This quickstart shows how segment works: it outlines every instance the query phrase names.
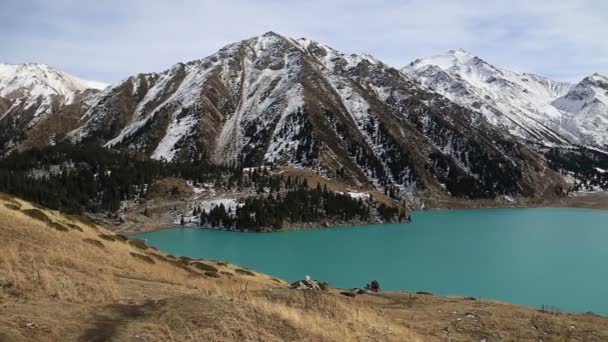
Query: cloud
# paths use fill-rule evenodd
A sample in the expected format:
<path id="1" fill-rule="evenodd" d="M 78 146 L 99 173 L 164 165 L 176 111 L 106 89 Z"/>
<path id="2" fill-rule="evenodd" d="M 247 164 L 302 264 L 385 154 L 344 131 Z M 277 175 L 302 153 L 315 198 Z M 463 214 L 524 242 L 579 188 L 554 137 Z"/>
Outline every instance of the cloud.
<path id="1" fill-rule="evenodd" d="M 608 42 L 604 37 L 608 31 L 608 1 L 598 1 L 535 1 L 513 0 L 493 3 L 477 0 L 448 1 L 432 0 L 378 0 L 374 1 L 318 0 L 301 1 L 253 0 L 198 1 L 192 0 L 111 0 L 91 2 L 71 0 L 5 0 L 0 18 L 0 60 L 17 63 L 35 61 L 54 65 L 85 78 L 114 82 L 137 73 L 163 70 L 177 62 L 203 58 L 227 44 L 271 30 L 292 37 L 309 37 L 349 53 L 368 53 L 395 66 L 402 66 L 414 59 L 439 53 L 456 48 L 465 48 L 491 63 L 565 80 L 574 81 L 594 72 L 608 73 Z"/>

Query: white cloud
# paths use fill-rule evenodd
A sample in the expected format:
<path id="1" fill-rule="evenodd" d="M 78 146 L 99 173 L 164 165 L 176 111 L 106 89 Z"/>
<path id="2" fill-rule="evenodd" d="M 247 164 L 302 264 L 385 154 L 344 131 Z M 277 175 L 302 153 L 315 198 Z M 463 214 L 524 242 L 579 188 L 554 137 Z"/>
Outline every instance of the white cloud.
<path id="1" fill-rule="evenodd" d="M 186 61 L 207 56 L 226 44 L 271 30 L 293 37 L 309 37 L 350 53 L 370 53 L 390 64 L 401 66 L 414 59 L 461 47 L 471 51 L 492 63 L 572 81 L 594 72 L 608 73 L 608 42 L 604 37 L 608 31 L 608 1 L 534 1 L 514 0 L 491 3 L 479 0 L 445 1 L 434 0 L 388 1 L 311 0 L 307 1 L 249 0 L 208 1 L 182 0 L 169 1 L 119 0 L 92 2 L 69 0 L 19 2 L 8 0 L 0 17 L 0 37 L 3 47 L 0 51 L 0 59 L 12 62 L 40 61 L 58 66 L 83 77 L 113 82 L 139 72 L 160 71 L 179 61 Z"/>

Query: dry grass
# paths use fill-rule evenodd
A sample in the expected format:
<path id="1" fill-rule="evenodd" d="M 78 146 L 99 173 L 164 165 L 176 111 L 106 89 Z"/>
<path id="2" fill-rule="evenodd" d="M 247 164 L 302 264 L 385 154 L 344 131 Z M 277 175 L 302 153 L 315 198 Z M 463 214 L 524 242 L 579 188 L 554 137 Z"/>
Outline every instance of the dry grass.
<path id="1" fill-rule="evenodd" d="M 575 340 L 600 341 L 608 339 L 608 319 L 589 315 L 549 315 L 518 306 L 491 302 L 408 294 L 390 293 L 373 296 L 363 295 L 352 298 L 340 295 L 340 290 L 318 291 L 301 291 L 289 290 L 285 281 L 223 262 L 172 257 L 117 236 L 87 221 L 39 208 L 49 220 L 41 220 L 24 214 L 21 210 L 34 209 L 29 203 L 2 195 L 0 202 L 21 208 L 17 210 L 0 204 L 0 341 L 116 340 L 189 341 L 439 341 L 449 340 L 458 341 L 480 340 L 485 337 L 491 340 Z M 68 227 L 68 231 L 50 230 L 49 221 Z M 89 241 L 97 241 L 102 247 Z"/>
<path id="2" fill-rule="evenodd" d="M 18 206 L 25 211 L 17 211 L 4 206 L 0 207 L 0 298 L 18 306 L 24 311 L 20 313 L 12 310 L 4 311 L 0 320 L 0 336 L 11 336 L 10 340 L 54 340 L 50 337 L 65 336 L 64 326 L 70 327 L 69 335 L 110 334 L 118 339 L 130 340 L 136 334 L 148 335 L 158 340 L 292 340 L 341 341 L 347 335 L 353 340 L 361 340 L 376 324 L 377 317 L 369 324 L 362 324 L 364 317 L 360 315 L 356 319 L 338 301 L 335 308 L 325 305 L 322 311 L 310 307 L 293 307 L 268 299 L 266 291 L 286 287 L 286 282 L 227 263 L 187 259 L 175 259 L 104 230 L 87 221 L 65 216 L 53 211 L 35 208 L 26 202 L 11 198 L 11 205 Z M 61 314 L 78 308 L 87 312 L 57 326 L 51 323 L 53 316 L 41 316 L 34 312 L 41 302 Z M 202 329 L 191 321 L 177 319 L 185 314 L 205 312 L 209 315 L 215 310 L 215 314 L 204 319 L 215 323 Z M 68 230 L 49 229 L 49 222 L 56 222 Z M 34 325 L 23 324 L 24 314 L 33 322 L 47 322 Z M 344 317 L 345 323 L 336 329 L 335 317 Z M 162 308 L 145 304 L 150 301 L 162 301 Z M 189 300 L 181 300 L 182 296 L 188 296 Z"/>

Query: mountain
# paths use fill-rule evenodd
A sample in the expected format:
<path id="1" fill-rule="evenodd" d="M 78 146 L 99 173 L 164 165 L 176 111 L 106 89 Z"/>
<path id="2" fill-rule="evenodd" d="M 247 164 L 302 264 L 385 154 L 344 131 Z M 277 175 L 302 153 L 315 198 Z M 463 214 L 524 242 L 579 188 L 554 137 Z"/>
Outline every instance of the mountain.
<path id="1" fill-rule="evenodd" d="M 76 96 L 88 89 L 95 89 L 100 90 L 105 88 L 109 85 L 100 82 L 83 80 L 64 72 L 44 64 L 37 64 L 33 63 L 23 64 L 12 64 L 0 63 L 0 96 L 6 99 L 31 98 L 56 96 L 61 97 L 68 103 L 72 103 L 76 100 Z"/>
<path id="2" fill-rule="evenodd" d="M 417 80 L 425 86 L 468 108 L 480 112 L 489 122 L 533 143 L 547 146 L 560 145 L 593 143 L 598 146 L 605 146 L 600 140 L 592 139 L 593 133 L 583 129 L 584 121 L 575 119 L 576 114 L 566 108 L 553 105 L 557 99 L 567 95 L 573 86 L 568 83 L 554 81 L 534 74 L 514 72 L 494 66 L 464 50 L 453 50 L 444 54 L 425 59 L 418 59 L 402 69 L 405 74 Z M 608 128 L 605 124 L 597 130 L 604 130 L 604 135 Z"/>
<path id="3" fill-rule="evenodd" d="M 328 177 L 341 179 L 357 185 L 370 184 L 385 191 L 445 196 L 490 197 L 501 195 L 535 196 L 562 188 L 561 178 L 546 167 L 542 158 L 508 134 L 485 122 L 481 115 L 421 86 L 397 70 L 369 56 L 348 55 L 308 39 L 293 39 L 270 32 L 263 35 L 229 45 L 207 58 L 186 63 L 179 63 L 164 72 L 136 75 L 104 90 L 92 98 L 76 129 L 68 134 L 73 142 L 93 142 L 114 148 L 134 150 L 160 160 L 204 160 L 218 164 L 236 164 L 247 167 L 274 164 L 308 168 Z"/>
<path id="4" fill-rule="evenodd" d="M 596 74 L 585 78 L 579 83 L 573 87 L 565 94 L 552 102 L 553 106 L 565 112 L 572 113 L 572 117 L 565 124 L 571 126 L 573 131 L 579 136 L 583 144 L 599 146 L 608 146 L 608 77 Z"/>
<path id="5" fill-rule="evenodd" d="M 65 109 L 70 112 L 70 107 L 80 107 L 81 100 L 87 96 L 108 86 L 104 83 L 83 80 L 64 72 L 44 64 L 10 64 L 0 63 L 0 144 L 5 152 L 35 136 L 35 132 L 39 131 L 42 133 L 52 126 L 61 126 L 63 123 L 56 122 L 50 125 L 43 125 L 36 130 L 36 126 L 45 121 L 48 117 Z M 53 141 L 54 137 L 46 137 L 43 143 L 49 143 Z"/>

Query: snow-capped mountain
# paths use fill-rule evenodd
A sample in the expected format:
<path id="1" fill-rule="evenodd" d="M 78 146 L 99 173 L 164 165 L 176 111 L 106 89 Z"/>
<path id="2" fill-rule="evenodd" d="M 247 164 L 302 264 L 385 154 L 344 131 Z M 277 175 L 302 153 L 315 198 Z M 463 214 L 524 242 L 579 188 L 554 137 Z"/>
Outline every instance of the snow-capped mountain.
<path id="1" fill-rule="evenodd" d="M 608 146 L 608 77 L 599 74 L 595 74 L 587 77 L 568 91 L 568 93 L 552 102 L 553 106 L 561 110 L 572 114 L 568 121 L 566 122 L 580 139 L 583 144 L 599 146 Z"/>
<path id="2" fill-rule="evenodd" d="M 164 72 L 136 75 L 102 91 L 87 102 L 87 109 L 69 136 L 73 141 L 94 141 L 109 147 L 136 150 L 157 159 L 173 160 L 201 158 L 215 163 L 238 163 L 244 166 L 256 166 L 271 163 L 312 168 L 323 174 L 359 184 L 372 184 L 379 188 L 396 188 L 402 191 L 477 197 L 491 197 L 502 194 L 511 194 L 532 196 L 557 190 L 563 185 L 560 177 L 544 165 L 544 159 L 510 135 L 485 122 L 479 113 L 458 105 L 441 95 L 427 89 L 397 70 L 369 56 L 348 55 L 308 39 L 293 39 L 270 32 L 263 35 L 229 45 L 209 57 L 187 63 L 179 63 Z M 547 81 L 543 89 L 554 97 L 565 94 L 567 85 L 551 84 Z M 539 126 L 538 131 L 561 142 L 559 135 Z"/>
<path id="3" fill-rule="evenodd" d="M 65 98 L 66 102 L 74 102 L 77 95 L 88 89 L 95 89 L 100 90 L 105 88 L 109 85 L 100 82 L 84 80 L 44 64 L 36 64 L 32 63 L 24 64 L 12 64 L 0 63 L 0 96 L 8 99 L 29 97 L 29 98 L 57 96 L 61 96 Z"/>
<path id="4" fill-rule="evenodd" d="M 553 106 L 552 102 L 569 91 L 572 85 L 568 83 L 554 81 L 534 74 L 514 72 L 494 66 L 464 50 L 452 50 L 444 54 L 425 59 L 418 59 L 402 69 L 404 73 L 416 79 L 424 85 L 458 103 L 481 113 L 491 124 L 508 129 L 510 133 L 536 143 L 547 145 L 579 143 L 584 139 L 575 128 L 570 125 L 572 115 Z"/>
<path id="5" fill-rule="evenodd" d="M 68 106 L 73 106 L 86 96 L 108 86 L 100 82 L 86 81 L 44 64 L 10 64 L 0 63 L 0 131 L 0 143 L 4 145 L 3 151 L 6 151 L 28 138 L 26 132 L 34 130 L 37 125 L 44 121 L 50 116 Z"/>

